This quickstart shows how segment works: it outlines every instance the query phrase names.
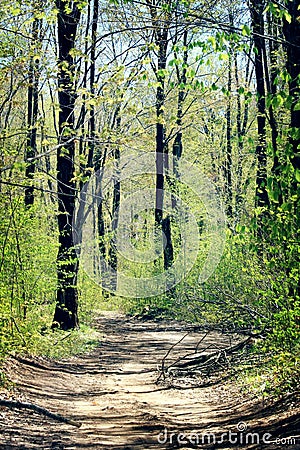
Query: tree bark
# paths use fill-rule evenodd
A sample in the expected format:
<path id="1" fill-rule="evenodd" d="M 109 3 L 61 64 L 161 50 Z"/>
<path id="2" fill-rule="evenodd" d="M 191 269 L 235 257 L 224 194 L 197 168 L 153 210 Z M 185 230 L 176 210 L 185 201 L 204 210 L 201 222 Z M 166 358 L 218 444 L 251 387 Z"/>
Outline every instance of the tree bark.
<path id="1" fill-rule="evenodd" d="M 149 0 L 147 0 L 154 30 L 155 42 L 158 48 L 157 66 L 155 70 L 155 74 L 158 84 L 156 92 L 156 175 L 155 198 L 155 211 L 154 216 L 156 229 L 163 235 L 163 217 L 164 195 L 165 170 L 168 166 L 168 150 L 166 142 L 166 133 L 164 119 L 165 93 L 165 73 L 167 61 L 168 38 L 169 32 L 170 13 L 166 11 L 161 11 L 162 18 L 159 14 L 159 3 L 155 4 Z M 167 259 L 171 253 L 169 252 L 164 252 L 164 266 L 169 266 Z M 171 239 L 171 228 L 168 229 L 169 239 Z"/>
<path id="2" fill-rule="evenodd" d="M 158 71 L 157 78 L 160 84 L 157 89 L 156 102 L 156 112 L 157 116 L 156 131 L 156 193 L 155 216 L 155 224 L 157 228 L 161 230 L 162 235 L 164 235 L 166 240 L 166 245 L 163 252 L 164 258 L 164 269 L 166 270 L 173 265 L 173 250 L 171 228 L 171 223 L 169 215 L 163 219 L 164 195 L 165 169 L 168 169 L 168 150 L 166 142 L 166 133 L 164 121 L 165 90 L 164 83 L 164 76 L 161 76 L 159 71 L 166 69 L 168 38 L 168 28 L 166 25 L 158 36 L 159 53 L 158 62 Z M 177 142 L 182 151 L 181 135 L 180 137 L 180 141 Z"/>
<path id="3" fill-rule="evenodd" d="M 162 223 L 163 213 L 164 191 L 164 180 L 165 154 L 165 146 L 166 148 L 165 137 L 164 112 L 163 110 L 165 98 L 164 85 L 164 80 L 162 76 L 158 75 L 157 78 L 160 84 L 157 88 L 156 95 L 156 191 L 155 214 L 155 222 L 157 227 L 161 227 Z M 164 43 L 161 41 L 160 46 L 158 68 L 160 70 L 166 68 L 166 49 Z"/>
<path id="4" fill-rule="evenodd" d="M 267 164 L 266 141 L 266 102 L 265 77 L 263 65 L 263 57 L 265 45 L 264 37 L 264 23 L 263 12 L 265 4 L 263 0 L 251 0 L 251 5 L 250 9 L 252 21 L 253 38 L 255 49 L 255 56 L 254 60 L 256 79 L 257 103 L 257 108 L 258 112 L 257 117 L 257 124 L 258 142 L 256 148 L 257 169 L 256 178 L 256 206 L 263 209 L 269 206 L 269 202 L 267 190 Z M 264 212 L 259 210 L 258 213 L 257 228 L 258 236 L 261 236 L 262 230 L 262 217 Z"/>
<path id="5" fill-rule="evenodd" d="M 113 276 L 111 280 L 111 287 L 114 292 L 117 288 L 117 281 L 118 259 L 116 244 L 114 240 L 116 231 L 118 226 L 119 218 L 119 213 L 121 190 L 120 175 L 119 171 L 120 161 L 120 150 L 118 144 L 113 151 L 114 160 L 115 168 L 114 166 L 113 194 L 112 213 L 111 230 L 113 234 L 113 238 L 110 244 L 109 253 L 109 264 L 114 271 Z M 116 119 L 115 121 L 116 130 L 119 134 L 121 125 L 120 106 L 118 106 L 115 115 Z"/>
<path id="6" fill-rule="evenodd" d="M 281 185 L 281 170 L 278 152 L 278 146 L 277 142 L 278 136 L 278 126 L 273 106 L 271 101 L 268 108 L 269 118 L 269 122 L 271 130 L 271 135 L 273 155 L 272 172 L 276 181 L 278 198 L 276 200 L 280 206 L 283 202 L 283 195 Z M 276 79 L 278 63 L 278 59 L 277 55 L 279 48 L 279 43 L 275 40 L 271 39 L 268 44 L 269 54 L 267 57 L 266 46 L 264 46 L 264 66 L 267 90 L 269 95 L 273 97 L 276 96 L 277 90 L 276 83 Z M 267 17 L 268 29 L 268 34 L 277 38 L 278 36 L 278 22 L 269 12 Z"/>
<path id="7" fill-rule="evenodd" d="M 180 159 L 183 151 L 182 134 L 183 109 L 183 105 L 186 95 L 185 88 L 184 90 L 183 85 L 186 85 L 187 79 L 187 73 L 188 51 L 187 42 L 188 36 L 188 32 L 189 31 L 185 30 L 183 36 L 183 45 L 185 49 L 183 53 L 183 67 L 181 75 L 178 66 L 176 66 L 177 74 L 177 78 L 179 86 L 178 96 L 177 101 L 177 113 L 176 124 L 178 128 L 178 132 L 176 134 L 173 145 L 173 155 L 175 160 L 173 165 L 174 169 L 174 175 L 177 176 L 176 167 L 176 160 Z M 177 57 L 176 53 L 174 57 Z"/>
<path id="8" fill-rule="evenodd" d="M 97 32 L 99 9 L 99 0 L 94 0 L 93 7 L 92 30 L 92 39 L 90 59 L 91 59 L 90 74 L 90 88 L 91 98 L 93 99 L 95 92 L 95 83 L 96 61 L 96 52 L 97 36 Z M 88 157 L 87 164 L 88 168 L 92 167 L 94 158 L 95 141 L 96 133 L 95 108 L 93 102 L 90 106 L 90 116 L 89 120 L 90 130 L 90 140 Z"/>
<path id="9" fill-rule="evenodd" d="M 232 192 L 232 110 L 232 64 L 233 52 L 231 44 L 230 46 L 228 56 L 228 81 L 227 85 L 228 95 L 226 113 L 226 153 L 224 166 L 225 178 L 225 194 L 226 210 L 226 214 L 229 220 L 232 218 L 233 209 L 232 208 L 232 201 L 233 197 Z M 230 24 L 233 25 L 233 17 L 231 13 L 229 16 Z"/>
<path id="10" fill-rule="evenodd" d="M 291 109 L 290 130 L 291 162 L 295 170 L 300 171 L 300 154 L 299 150 L 300 142 L 300 112 L 299 108 L 295 109 L 295 105 L 300 101 L 300 35 L 299 8 L 299 0 L 291 0 L 287 2 L 287 10 L 291 17 L 291 24 L 284 20 L 283 31 L 286 41 L 287 62 L 286 63 L 287 70 L 290 76 L 289 87 L 289 91 L 292 101 Z"/>
<path id="11" fill-rule="evenodd" d="M 57 258 L 57 273 L 58 277 L 57 304 L 54 315 L 53 326 L 58 326 L 65 330 L 71 329 L 78 326 L 78 302 L 77 283 L 78 263 L 74 246 L 72 231 L 72 224 L 74 212 L 76 192 L 76 184 L 72 181 L 74 170 L 75 144 L 73 139 L 75 120 L 74 112 L 76 95 L 74 91 L 74 62 L 71 51 L 74 47 L 78 23 L 80 18 L 80 12 L 76 4 L 72 2 L 68 4 L 70 11 L 66 12 L 66 3 L 62 0 L 56 0 L 58 12 L 58 95 L 60 108 L 59 117 L 59 125 L 60 143 L 64 145 L 58 149 L 57 156 L 58 205 L 59 248 Z"/>
<path id="12" fill-rule="evenodd" d="M 178 166 L 178 162 L 182 155 L 183 151 L 182 132 L 183 114 L 183 107 L 186 96 L 185 86 L 187 81 L 187 73 L 188 51 L 188 47 L 187 43 L 188 37 L 188 30 L 185 30 L 183 36 L 183 45 L 185 49 L 183 53 L 183 66 L 181 74 L 178 66 L 176 66 L 177 80 L 179 87 L 178 95 L 177 100 L 177 111 L 176 124 L 178 128 L 173 144 L 172 150 L 173 156 L 173 175 L 175 179 L 179 178 Z M 175 195 L 176 189 L 176 181 L 170 181 L 171 186 L 173 193 Z M 176 197 L 172 194 L 172 208 L 174 209 L 176 206 Z M 174 55 L 177 60 L 177 55 L 175 51 Z"/>
<path id="13" fill-rule="evenodd" d="M 36 55 L 36 49 L 39 44 L 39 32 L 42 20 L 35 18 L 32 25 L 32 34 L 33 44 L 31 50 L 32 54 L 30 56 L 29 67 L 28 82 L 29 82 L 27 94 L 27 124 L 28 128 L 25 160 L 27 163 L 25 173 L 27 178 L 32 182 L 34 177 L 35 169 L 35 161 L 32 159 L 36 156 L 37 142 L 37 129 L 38 103 L 39 71 L 39 61 Z M 26 208 L 34 204 L 34 188 L 32 184 L 25 189 L 25 196 L 24 200 Z"/>
<path id="14" fill-rule="evenodd" d="M 291 23 L 285 20 L 283 24 L 283 31 L 286 41 L 286 50 L 287 54 L 286 67 L 290 76 L 289 85 L 289 94 L 291 98 L 291 109 L 289 137 L 289 144 L 288 155 L 294 170 L 294 176 L 290 190 L 291 198 L 293 202 L 294 218 L 293 228 L 294 234 L 293 238 L 295 242 L 299 242 L 300 206 L 300 184 L 299 180 L 300 174 L 300 110 L 299 106 L 300 100 L 300 43 L 299 0 L 290 0 L 287 4 L 287 10 L 290 15 Z M 295 289 L 290 288 L 290 295 L 294 298 L 300 297 L 300 278 L 298 274 L 298 279 L 296 278 Z M 295 268 L 299 269 L 299 253 L 296 253 L 294 260 Z M 295 278 L 289 274 L 291 281 Z"/>

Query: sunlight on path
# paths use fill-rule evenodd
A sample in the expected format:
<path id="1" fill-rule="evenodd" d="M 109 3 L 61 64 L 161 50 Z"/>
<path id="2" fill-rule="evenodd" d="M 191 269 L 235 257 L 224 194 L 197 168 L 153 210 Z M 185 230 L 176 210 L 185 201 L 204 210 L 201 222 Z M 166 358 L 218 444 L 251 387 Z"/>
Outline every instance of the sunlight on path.
<path id="1" fill-rule="evenodd" d="M 170 346 L 179 341 L 186 331 L 179 323 L 137 322 L 116 314 L 107 313 L 98 319 L 97 326 L 106 337 L 91 354 L 56 362 L 39 359 L 32 362 L 10 361 L 10 375 L 25 400 L 82 423 L 78 429 L 69 425 L 59 423 L 30 411 L 0 410 L 1 417 L 0 448 L 9 449 L 113 449 L 195 448 L 181 439 L 178 444 L 178 432 L 185 436 L 194 434 L 194 439 L 202 437 L 203 432 L 210 435 L 205 439 L 213 439 L 213 433 L 221 433 L 228 430 L 235 430 L 239 422 L 238 417 L 242 404 L 246 401 L 233 385 L 220 384 L 213 387 L 182 389 L 168 389 L 166 385 L 156 384 L 158 373 L 157 369 Z M 203 334 L 191 332 L 183 342 L 175 348 L 171 355 L 174 360 L 195 348 Z M 228 345 L 228 337 L 213 332 L 205 342 L 204 349 L 210 344 L 212 349 Z M 224 445 L 212 448 L 228 448 Z M 252 446 L 241 446 L 241 448 L 252 448 Z"/>

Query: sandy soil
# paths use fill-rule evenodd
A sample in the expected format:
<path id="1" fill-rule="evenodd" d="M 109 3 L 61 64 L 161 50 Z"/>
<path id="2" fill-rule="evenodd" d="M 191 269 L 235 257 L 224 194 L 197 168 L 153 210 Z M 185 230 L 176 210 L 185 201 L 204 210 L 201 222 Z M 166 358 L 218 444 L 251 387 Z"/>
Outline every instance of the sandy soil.
<path id="1" fill-rule="evenodd" d="M 80 428 L 59 422 L 32 411 L 0 407 L 0 448 L 5 450 L 16 449 L 66 450 L 77 449 L 166 449 L 170 448 L 249 449 L 300 449 L 300 439 L 291 437 L 300 434 L 299 406 L 292 400 L 275 404 L 271 407 L 242 393 L 234 381 L 212 383 L 202 387 L 192 387 L 188 379 L 179 380 L 177 390 L 163 383 L 156 384 L 162 359 L 169 349 L 186 334 L 186 326 L 173 322 L 140 322 L 117 314 L 105 313 L 97 322 L 97 327 L 103 335 L 103 339 L 91 354 L 54 362 L 43 359 L 10 359 L 7 364 L 8 375 L 16 384 L 16 397 L 43 407 L 80 423 Z M 190 332 L 182 342 L 173 349 L 166 361 L 167 365 L 194 348 L 201 339 L 203 332 Z M 200 350 L 210 347 L 209 352 L 229 345 L 238 338 L 211 332 L 200 345 Z"/>

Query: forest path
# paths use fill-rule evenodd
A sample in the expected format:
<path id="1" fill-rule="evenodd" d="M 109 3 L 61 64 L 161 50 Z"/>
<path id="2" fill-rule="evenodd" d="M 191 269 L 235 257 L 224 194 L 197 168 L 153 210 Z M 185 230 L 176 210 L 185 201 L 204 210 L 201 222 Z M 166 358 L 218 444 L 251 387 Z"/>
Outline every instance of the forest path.
<path id="1" fill-rule="evenodd" d="M 130 449 L 205 448 L 215 449 L 238 448 L 250 448 L 279 449 L 281 445 L 262 442 L 273 440 L 280 434 L 277 430 L 298 419 L 291 412 L 273 411 L 272 416 L 268 409 L 244 396 L 233 382 L 185 389 L 186 385 L 182 384 L 182 389 L 174 389 L 156 383 L 158 375 L 157 369 L 167 351 L 189 331 L 184 340 L 172 350 L 167 364 L 188 352 L 192 352 L 204 333 L 198 332 L 175 322 L 143 322 L 130 319 L 115 313 L 104 313 L 97 321 L 97 329 L 104 335 L 98 347 L 89 354 L 55 362 L 43 359 L 25 360 L 11 359 L 8 364 L 9 374 L 23 400 L 30 402 L 83 424 L 79 428 L 50 419 L 33 411 L 4 408 L 0 409 L 0 448 L 5 450 L 16 449 L 66 450 L 77 449 Z M 213 333 L 208 335 L 200 345 L 203 350 L 228 347 L 236 337 Z M 253 438 L 247 437 L 248 443 L 240 442 L 232 447 L 229 432 L 235 433 L 240 430 L 239 439 L 246 440 L 247 432 L 257 432 L 260 440 L 259 446 L 251 444 Z M 289 445 L 289 449 L 299 449 L 300 445 Z M 272 437 L 266 437 L 265 433 L 271 433 Z"/>

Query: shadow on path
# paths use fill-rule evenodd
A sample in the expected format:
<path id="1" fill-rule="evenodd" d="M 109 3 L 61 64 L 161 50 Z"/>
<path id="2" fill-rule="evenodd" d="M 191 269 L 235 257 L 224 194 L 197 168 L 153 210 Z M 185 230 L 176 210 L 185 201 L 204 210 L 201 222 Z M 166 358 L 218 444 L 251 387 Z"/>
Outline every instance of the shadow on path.
<path id="1" fill-rule="evenodd" d="M 104 337 L 97 348 L 89 354 L 56 362 L 40 358 L 36 359 L 15 358 L 8 361 L 9 376 L 15 383 L 20 396 L 25 400 L 82 423 L 78 429 L 42 416 L 32 411 L 0 409 L 0 449 L 39 449 L 43 450 L 104 449 L 142 450 L 146 449 L 193 448 L 279 449 L 284 446 L 291 450 L 300 449 L 300 442 L 288 441 L 281 445 L 275 440 L 289 437 L 300 428 L 299 415 L 295 414 L 295 405 L 277 405 L 271 410 L 244 396 L 233 383 L 221 383 L 200 388 L 176 389 L 156 384 L 160 362 L 171 347 L 189 331 L 185 339 L 173 349 L 168 360 L 168 364 L 194 350 L 204 334 L 177 322 L 144 322 L 132 320 L 114 313 L 105 313 L 97 320 L 97 327 Z M 212 352 L 217 348 L 226 348 L 239 337 L 211 332 L 199 346 Z M 238 443 L 231 443 L 229 432 L 237 434 Z M 262 442 L 265 433 L 271 434 L 268 443 Z M 249 432 L 256 434 L 250 442 Z M 245 425 L 245 430 L 237 429 Z"/>

